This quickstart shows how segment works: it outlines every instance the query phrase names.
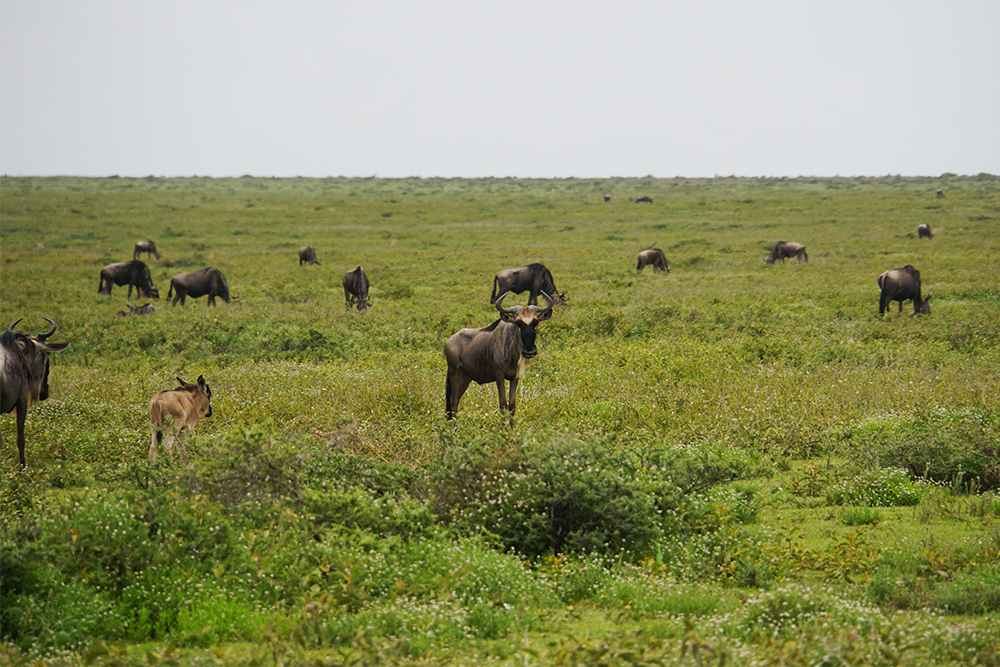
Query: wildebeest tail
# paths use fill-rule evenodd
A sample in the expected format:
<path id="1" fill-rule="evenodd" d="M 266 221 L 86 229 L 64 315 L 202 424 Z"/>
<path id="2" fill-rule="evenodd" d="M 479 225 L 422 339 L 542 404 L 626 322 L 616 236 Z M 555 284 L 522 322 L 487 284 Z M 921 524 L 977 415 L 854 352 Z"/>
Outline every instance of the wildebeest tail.
<path id="1" fill-rule="evenodd" d="M 170 283 L 170 286 L 168 290 L 168 297 L 167 297 L 169 300 L 172 296 L 172 292 L 174 285 L 174 283 L 173 278 Z"/>

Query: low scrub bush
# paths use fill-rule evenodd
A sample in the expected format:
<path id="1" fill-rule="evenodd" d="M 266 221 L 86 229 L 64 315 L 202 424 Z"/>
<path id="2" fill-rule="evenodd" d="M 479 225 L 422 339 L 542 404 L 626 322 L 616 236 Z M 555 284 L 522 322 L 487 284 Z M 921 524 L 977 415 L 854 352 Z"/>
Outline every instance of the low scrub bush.
<path id="1" fill-rule="evenodd" d="M 480 450 L 470 451 L 468 458 L 452 458 L 440 473 L 447 477 L 437 483 L 451 487 L 457 479 L 464 495 L 447 495 L 448 506 L 438 503 L 439 512 L 449 514 L 456 527 L 467 532 L 493 535 L 500 549 L 510 549 L 530 558 L 559 553 L 596 554 L 638 560 L 656 554 L 662 543 L 673 535 L 709 533 L 737 520 L 733 509 L 745 520 L 755 515 L 750 495 L 735 493 L 736 502 L 715 502 L 701 493 L 724 479 L 732 479 L 747 469 L 737 458 L 729 462 L 714 454 L 665 449 L 652 451 L 612 450 L 602 443 L 567 440 L 533 446 L 523 457 L 499 461 L 486 459 Z"/>
<path id="2" fill-rule="evenodd" d="M 899 469 L 871 469 L 857 474 L 834 485 L 826 494 L 827 503 L 831 505 L 850 505 L 862 507 L 887 507 L 916 505 L 920 500 L 922 491 L 920 485 L 912 481 L 906 471 Z"/>

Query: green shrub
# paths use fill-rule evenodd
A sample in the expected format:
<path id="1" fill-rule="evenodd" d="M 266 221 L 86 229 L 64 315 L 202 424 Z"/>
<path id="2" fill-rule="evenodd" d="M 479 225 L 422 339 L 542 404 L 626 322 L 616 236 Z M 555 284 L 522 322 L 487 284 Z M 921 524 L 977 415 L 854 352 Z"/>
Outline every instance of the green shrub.
<path id="1" fill-rule="evenodd" d="M 867 525 L 875 525 L 882 521 L 882 515 L 880 511 L 873 507 L 858 507 L 850 506 L 845 508 L 842 514 L 842 520 L 844 524 L 848 526 Z"/>
<path id="2" fill-rule="evenodd" d="M 930 597 L 933 605 L 951 614 L 973 615 L 978 614 L 993 614 L 1000 613 L 1000 564 L 992 564 L 962 572 L 952 581 L 939 584 Z"/>
<path id="3" fill-rule="evenodd" d="M 827 503 L 831 505 L 850 505 L 862 507 L 887 507 L 916 505 L 920 500 L 922 491 L 919 485 L 911 480 L 905 470 L 898 469 L 875 469 L 865 471 L 838 483 L 828 490 L 826 494 Z"/>

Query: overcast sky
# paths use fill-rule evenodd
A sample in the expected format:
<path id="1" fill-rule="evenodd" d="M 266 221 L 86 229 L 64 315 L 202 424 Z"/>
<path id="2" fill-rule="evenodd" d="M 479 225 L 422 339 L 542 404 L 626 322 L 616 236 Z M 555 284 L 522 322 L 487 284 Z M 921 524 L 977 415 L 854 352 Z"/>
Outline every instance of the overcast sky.
<path id="1" fill-rule="evenodd" d="M 245 0 L 0 0 L 0 173 L 8 175 L 154 176 L 505 176 L 536 177 L 677 176 L 920 175 L 1000 173 L 1000 3 L 996 0 L 765 0 L 631 1 Z"/>

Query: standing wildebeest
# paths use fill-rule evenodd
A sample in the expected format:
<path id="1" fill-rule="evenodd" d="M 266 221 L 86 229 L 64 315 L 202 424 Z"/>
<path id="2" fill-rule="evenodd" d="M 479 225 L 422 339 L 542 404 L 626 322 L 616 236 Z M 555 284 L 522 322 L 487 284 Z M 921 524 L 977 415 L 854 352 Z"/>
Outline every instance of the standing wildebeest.
<path id="1" fill-rule="evenodd" d="M 643 196 L 636 199 L 635 198 L 635 203 L 647 203 L 652 204 L 653 202 L 652 198 L 648 196 Z"/>
<path id="2" fill-rule="evenodd" d="M 879 309 L 879 316 L 883 316 L 891 301 L 898 301 L 900 314 L 905 300 L 912 299 L 915 314 L 930 314 L 929 302 L 932 296 L 929 294 L 926 300 L 921 297 L 921 286 L 920 273 L 911 264 L 900 268 L 888 270 L 879 276 L 877 282 L 881 290 Z"/>
<path id="3" fill-rule="evenodd" d="M 133 259 L 138 259 L 138 256 L 143 252 L 147 253 L 147 259 L 152 255 L 158 260 L 160 259 L 160 255 L 157 251 L 155 244 L 152 240 L 141 240 L 136 242 L 134 248 Z"/>
<path id="4" fill-rule="evenodd" d="M 99 293 L 111 295 L 113 285 L 123 286 L 129 285 L 127 297 L 130 299 L 133 285 L 140 297 L 159 299 L 159 294 L 157 289 L 153 284 L 148 266 L 138 259 L 130 261 L 110 264 L 101 269 L 99 283 Z"/>
<path id="5" fill-rule="evenodd" d="M 662 250 L 657 248 L 653 248 L 647 250 L 641 251 L 638 256 L 637 272 L 641 272 L 646 265 L 653 265 L 654 272 L 661 271 L 669 273 L 669 268 L 666 261 L 665 256 Z"/>
<path id="6" fill-rule="evenodd" d="M 450 337 L 443 348 L 448 368 L 446 382 L 446 412 L 448 420 L 455 418 L 460 400 L 472 381 L 482 384 L 496 382 L 499 396 L 499 409 L 510 411 L 512 424 L 516 406 L 516 388 L 526 365 L 538 354 L 535 342 L 537 325 L 551 317 L 555 301 L 545 293 L 541 293 L 549 304 L 545 308 L 531 306 L 502 308 L 502 302 L 508 292 L 504 292 L 495 303 L 501 318 L 489 326 L 481 329 L 464 328 Z M 509 398 L 505 396 L 505 380 L 510 382 Z"/>
<path id="7" fill-rule="evenodd" d="M 302 248 L 298 251 L 300 266 L 304 263 L 320 265 L 320 263 L 317 259 L 315 250 L 313 246 L 309 245 L 309 246 Z"/>
<path id="8" fill-rule="evenodd" d="M 16 409 L 17 444 L 21 469 L 26 468 L 24 431 L 27 411 L 35 404 L 48 398 L 49 357 L 50 353 L 59 351 L 68 346 L 69 342 L 50 343 L 45 340 L 56 331 L 56 323 L 45 317 L 51 326 L 50 331 L 32 336 L 12 330 L 22 319 L 13 322 L 0 336 L 0 414 L 7 414 Z M 0 447 L 4 441 L 0 434 Z"/>
<path id="9" fill-rule="evenodd" d="M 345 273 L 342 281 L 348 308 L 354 305 L 359 311 L 363 311 L 370 306 L 368 293 L 369 289 L 369 281 L 367 276 L 360 264 L 356 269 Z"/>
<path id="10" fill-rule="evenodd" d="M 942 188 L 938 188 L 936 192 L 936 196 L 939 197 L 943 197 L 944 195 L 943 190 Z"/>
<path id="11" fill-rule="evenodd" d="M 227 304 L 236 297 L 231 297 L 228 284 L 224 276 L 218 269 L 210 267 L 201 270 L 177 274 L 171 280 L 168 296 L 169 300 L 174 290 L 178 293 L 173 299 L 172 305 L 176 305 L 178 301 L 184 306 L 187 296 L 198 298 L 208 294 L 207 305 L 214 306 L 216 297 L 220 298 Z"/>
<path id="12" fill-rule="evenodd" d="M 136 307 L 131 306 L 127 301 L 126 304 L 128 311 L 122 310 L 115 312 L 116 317 L 126 317 L 130 316 L 151 314 L 155 312 L 155 308 L 149 303 L 142 306 Z"/>
<path id="13" fill-rule="evenodd" d="M 926 223 L 923 223 L 918 226 L 918 239 L 926 238 L 930 239 L 934 237 L 930 226 Z"/>
<path id="14" fill-rule="evenodd" d="M 606 203 L 611 201 L 611 195 L 606 194 L 604 195 L 603 196 L 604 200 Z"/>
<path id="15" fill-rule="evenodd" d="M 796 242 L 778 242 L 772 248 L 769 257 L 763 261 L 769 264 L 773 264 L 777 261 L 783 262 L 789 258 L 796 257 L 799 263 L 808 262 L 808 256 L 804 245 Z"/>
<path id="16" fill-rule="evenodd" d="M 526 266 L 504 269 L 494 275 L 493 288 L 490 299 L 490 304 L 498 302 L 498 295 L 508 292 L 518 294 L 529 290 L 528 305 L 536 305 L 539 294 L 543 293 L 551 295 L 557 305 L 565 305 L 565 292 L 559 293 L 555 285 L 551 272 L 543 265 L 539 263 L 534 263 Z"/>
<path id="17" fill-rule="evenodd" d="M 165 450 L 172 459 L 172 446 L 174 441 L 185 427 L 191 432 L 201 418 L 212 416 L 211 399 L 212 393 L 203 376 L 199 376 L 196 384 L 190 384 L 178 377 L 181 386 L 172 390 L 160 391 L 150 400 L 149 409 L 151 424 L 151 445 L 149 456 L 151 463 L 155 463 L 157 455 L 157 445 L 162 441 Z M 163 433 L 165 420 L 171 421 L 167 438 L 163 441 Z M 178 441 L 181 458 L 186 461 L 186 452 L 182 443 Z"/>

